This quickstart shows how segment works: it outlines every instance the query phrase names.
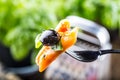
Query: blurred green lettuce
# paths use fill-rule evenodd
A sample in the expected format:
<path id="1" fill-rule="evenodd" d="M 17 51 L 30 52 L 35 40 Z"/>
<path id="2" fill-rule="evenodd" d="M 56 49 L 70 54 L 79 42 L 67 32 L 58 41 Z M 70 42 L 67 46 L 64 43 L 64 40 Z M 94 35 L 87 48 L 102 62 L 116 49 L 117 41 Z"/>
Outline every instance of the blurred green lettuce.
<path id="1" fill-rule="evenodd" d="M 60 3 L 62 4 L 60 5 L 58 10 L 57 11 L 57 17 L 61 18 L 61 17 L 63 18 L 69 15 L 76 15 L 81 17 L 86 18 L 90 20 L 94 21 L 108 28 L 109 29 L 119 29 L 120 31 L 120 0 L 65 0 L 67 1 L 62 0 L 64 1 Z"/>
<path id="2" fill-rule="evenodd" d="M 48 7 L 47 9 L 47 5 L 43 4 L 43 2 L 38 0 L 5 0 L 0 0 L 0 42 L 4 43 L 6 46 L 10 47 L 11 52 L 14 59 L 18 61 L 19 61 L 25 58 L 28 54 L 31 49 L 34 49 L 34 40 L 37 34 L 40 33 L 45 30 L 50 28 L 54 28 L 56 26 L 57 22 L 57 20 L 55 15 Z"/>

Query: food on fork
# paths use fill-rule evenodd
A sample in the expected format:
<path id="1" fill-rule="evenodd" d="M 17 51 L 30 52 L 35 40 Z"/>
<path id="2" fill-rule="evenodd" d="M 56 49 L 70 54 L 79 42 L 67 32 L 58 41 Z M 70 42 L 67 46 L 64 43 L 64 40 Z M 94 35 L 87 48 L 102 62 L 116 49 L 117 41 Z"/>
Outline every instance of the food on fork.
<path id="1" fill-rule="evenodd" d="M 39 67 L 39 71 L 41 72 L 45 70 L 59 55 L 63 53 L 70 47 L 76 43 L 77 39 L 77 37 L 78 27 L 76 27 L 72 29 L 70 27 L 70 22 L 66 19 L 62 19 L 64 20 L 61 20 L 55 29 L 56 30 L 48 30 L 44 31 L 41 35 L 40 33 L 36 38 L 35 43 L 36 48 L 39 48 L 41 44 L 43 45 L 38 54 L 36 57 L 36 63 Z"/>

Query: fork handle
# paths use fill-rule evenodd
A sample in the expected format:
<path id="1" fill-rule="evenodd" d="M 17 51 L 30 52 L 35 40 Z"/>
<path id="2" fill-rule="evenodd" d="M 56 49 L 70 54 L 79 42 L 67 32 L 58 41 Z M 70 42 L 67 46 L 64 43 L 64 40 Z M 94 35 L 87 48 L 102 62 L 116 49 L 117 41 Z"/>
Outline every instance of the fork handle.
<path id="1" fill-rule="evenodd" d="M 111 49 L 109 50 L 99 50 L 99 51 L 101 55 L 106 54 L 120 54 L 120 49 Z"/>

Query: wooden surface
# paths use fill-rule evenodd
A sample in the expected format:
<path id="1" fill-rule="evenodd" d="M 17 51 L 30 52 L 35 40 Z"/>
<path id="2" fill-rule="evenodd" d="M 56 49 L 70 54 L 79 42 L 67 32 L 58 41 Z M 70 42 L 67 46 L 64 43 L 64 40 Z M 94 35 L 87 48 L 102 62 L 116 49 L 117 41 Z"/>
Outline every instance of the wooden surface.
<path id="1" fill-rule="evenodd" d="M 119 54 L 115 54 L 111 56 L 111 79 L 114 80 L 120 80 L 120 55 Z M 116 39 L 112 42 L 113 48 L 114 49 L 120 49 L 120 39 Z"/>

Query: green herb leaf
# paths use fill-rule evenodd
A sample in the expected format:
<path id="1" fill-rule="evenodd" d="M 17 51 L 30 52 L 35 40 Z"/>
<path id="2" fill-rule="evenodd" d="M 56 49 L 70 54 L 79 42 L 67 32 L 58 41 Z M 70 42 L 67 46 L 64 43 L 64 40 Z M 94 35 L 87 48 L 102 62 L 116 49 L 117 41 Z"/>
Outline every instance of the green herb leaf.
<path id="1" fill-rule="evenodd" d="M 55 51 L 59 51 L 64 49 L 63 48 L 61 42 L 60 42 L 57 44 L 50 47 Z"/>
<path id="2" fill-rule="evenodd" d="M 36 37 L 35 42 L 35 48 L 39 48 L 42 44 L 39 39 L 41 35 L 39 33 Z"/>

